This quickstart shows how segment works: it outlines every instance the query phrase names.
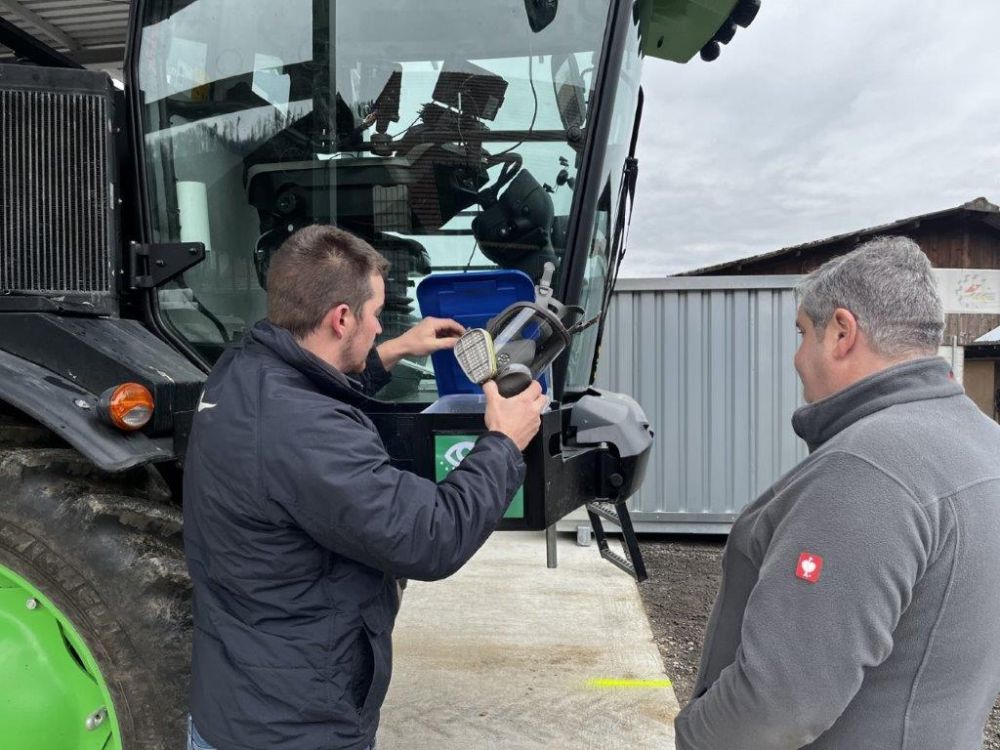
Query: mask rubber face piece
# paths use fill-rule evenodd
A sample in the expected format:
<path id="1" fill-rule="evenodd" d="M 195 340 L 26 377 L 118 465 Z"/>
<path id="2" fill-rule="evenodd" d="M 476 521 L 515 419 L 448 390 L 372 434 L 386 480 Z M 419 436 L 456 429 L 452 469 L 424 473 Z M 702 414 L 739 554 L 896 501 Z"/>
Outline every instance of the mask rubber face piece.
<path id="1" fill-rule="evenodd" d="M 505 398 L 509 398 L 518 394 L 525 390 L 531 383 L 533 379 L 531 370 L 527 366 L 517 363 L 511 363 L 497 376 L 496 381 L 499 394 Z"/>
<path id="2" fill-rule="evenodd" d="M 454 354 L 461 368 L 471 382 L 481 384 L 495 377 L 497 373 L 497 362 L 492 335 L 485 330 L 480 328 L 466 330 L 454 347 Z"/>

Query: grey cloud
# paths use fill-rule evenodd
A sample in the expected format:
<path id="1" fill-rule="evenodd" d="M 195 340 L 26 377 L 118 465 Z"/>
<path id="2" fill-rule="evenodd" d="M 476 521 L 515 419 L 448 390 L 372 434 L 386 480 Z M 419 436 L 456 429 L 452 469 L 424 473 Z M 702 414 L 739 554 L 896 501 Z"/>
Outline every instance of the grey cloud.
<path id="1" fill-rule="evenodd" d="M 739 33 L 717 62 L 706 64 L 697 59 L 684 67 L 647 59 L 644 75 L 646 106 L 639 144 L 640 176 L 624 276 L 660 275 L 754 254 L 956 205 L 981 195 L 1000 200 L 997 177 L 1000 94 L 994 71 L 1000 70 L 1000 48 L 991 37 L 1000 25 L 1000 4 L 992 0 L 968 0 L 950 14 L 930 0 L 838 1 L 764 0 L 761 14 L 751 28 Z"/>

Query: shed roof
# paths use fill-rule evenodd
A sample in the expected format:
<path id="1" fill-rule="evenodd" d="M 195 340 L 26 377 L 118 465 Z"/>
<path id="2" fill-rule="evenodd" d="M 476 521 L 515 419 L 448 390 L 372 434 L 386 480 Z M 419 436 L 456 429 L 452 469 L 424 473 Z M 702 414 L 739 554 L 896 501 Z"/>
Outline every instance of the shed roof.
<path id="1" fill-rule="evenodd" d="M 130 5 L 130 0 L 0 0 L 0 18 L 15 25 L 78 62 L 85 65 L 120 64 L 124 58 Z M 0 59 L 13 56 L 11 50 L 0 44 Z"/>
<path id="2" fill-rule="evenodd" d="M 1000 327 L 997 327 L 976 339 L 972 344 L 1000 344 Z"/>
<path id="3" fill-rule="evenodd" d="M 127 34 L 130 0 L 0 0 L 0 18 L 12 23 L 80 63 L 91 65 L 111 63 L 120 65 L 124 58 Z M 737 3 L 732 0 L 689 0 L 685 3 L 674 0 L 654 0 L 643 5 L 644 51 L 647 55 L 683 62 L 691 58 L 722 25 L 719 38 L 728 42 L 737 26 L 746 27 L 753 21 L 761 0 L 747 0 Z M 11 55 L 11 50 L 0 44 L 0 60 Z"/>
<path id="4" fill-rule="evenodd" d="M 895 233 L 917 228 L 921 223 L 965 216 L 980 220 L 995 229 L 1000 230 L 1000 208 L 983 197 L 979 197 L 962 205 L 940 211 L 915 216 L 876 226 L 784 248 L 750 257 L 738 259 L 685 272 L 677 275 L 684 276 L 729 271 L 738 272 L 741 266 L 752 264 L 837 243 L 850 242 L 858 243 L 875 236 Z"/>

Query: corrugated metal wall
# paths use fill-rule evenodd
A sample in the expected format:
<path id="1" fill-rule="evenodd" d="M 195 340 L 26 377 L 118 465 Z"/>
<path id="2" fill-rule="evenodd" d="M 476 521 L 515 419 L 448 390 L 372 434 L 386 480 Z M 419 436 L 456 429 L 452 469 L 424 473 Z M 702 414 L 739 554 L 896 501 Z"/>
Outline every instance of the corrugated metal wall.
<path id="1" fill-rule="evenodd" d="M 644 485 L 630 503 L 639 531 L 725 532 L 738 511 L 806 455 L 806 446 L 791 430 L 790 415 L 803 400 L 792 360 L 798 343 L 795 328 L 794 276 L 746 276 L 621 280 L 616 288 L 600 358 L 596 386 L 632 395 L 644 408 L 657 434 Z"/>

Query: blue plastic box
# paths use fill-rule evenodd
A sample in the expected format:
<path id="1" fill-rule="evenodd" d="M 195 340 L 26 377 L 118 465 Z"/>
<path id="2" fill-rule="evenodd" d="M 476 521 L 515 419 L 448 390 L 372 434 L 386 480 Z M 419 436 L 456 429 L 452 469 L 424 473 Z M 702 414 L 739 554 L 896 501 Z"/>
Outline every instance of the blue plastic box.
<path id="1" fill-rule="evenodd" d="M 485 328 L 489 320 L 514 302 L 535 300 L 535 286 L 528 275 L 515 269 L 458 273 L 432 274 L 421 281 L 416 289 L 421 315 L 454 319 L 467 328 Z M 480 387 L 467 379 L 451 350 L 433 353 L 432 358 L 439 396 L 460 393 L 480 393 Z"/>

